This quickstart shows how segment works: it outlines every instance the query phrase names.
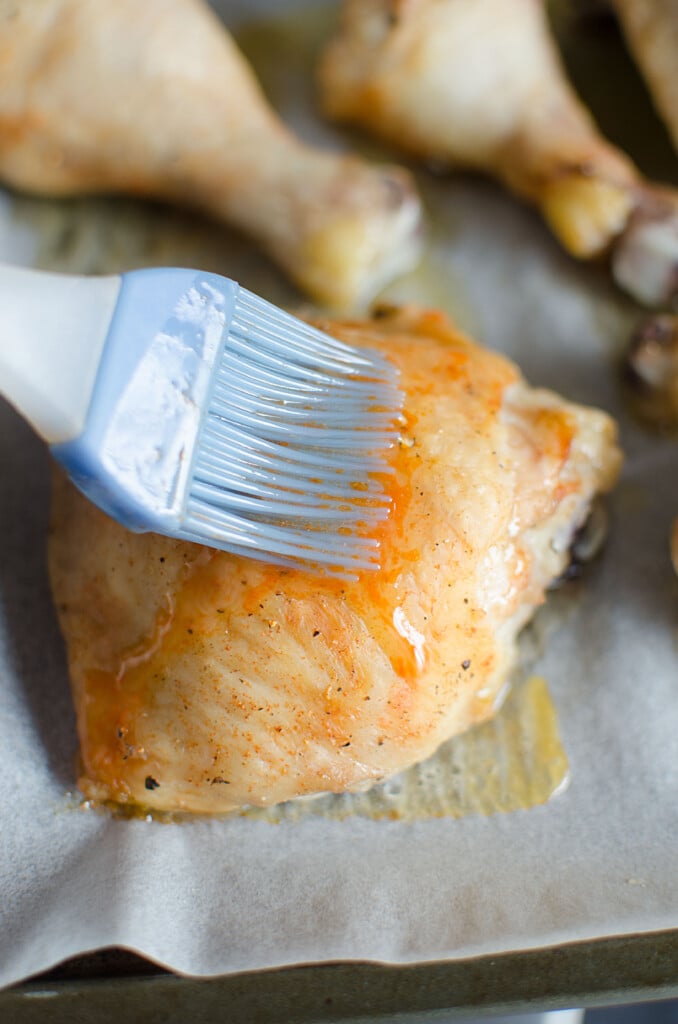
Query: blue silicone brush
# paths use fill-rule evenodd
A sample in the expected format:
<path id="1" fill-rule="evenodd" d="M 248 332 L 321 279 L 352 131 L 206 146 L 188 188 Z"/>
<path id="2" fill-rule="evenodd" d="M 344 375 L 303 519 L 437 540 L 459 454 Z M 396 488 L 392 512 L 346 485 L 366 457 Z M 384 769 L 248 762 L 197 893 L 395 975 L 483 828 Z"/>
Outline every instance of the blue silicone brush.
<path id="1" fill-rule="evenodd" d="M 222 276 L 183 269 L 152 269 L 105 277 L 76 277 L 0 266 L 0 390 L 41 435 L 77 486 L 107 513 L 134 531 L 151 531 L 282 564 L 303 565 L 348 574 L 378 565 L 378 546 L 372 534 L 389 509 L 380 476 L 388 467 L 385 453 L 396 442 L 402 399 L 394 366 L 378 353 L 350 347 L 315 329 Z"/>

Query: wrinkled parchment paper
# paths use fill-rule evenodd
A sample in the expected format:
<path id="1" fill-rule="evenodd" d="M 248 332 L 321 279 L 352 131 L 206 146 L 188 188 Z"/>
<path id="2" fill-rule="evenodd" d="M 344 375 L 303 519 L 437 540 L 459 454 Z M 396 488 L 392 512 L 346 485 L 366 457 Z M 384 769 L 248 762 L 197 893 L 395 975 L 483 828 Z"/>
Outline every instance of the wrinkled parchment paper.
<path id="1" fill-rule="evenodd" d="M 570 767 L 570 785 L 544 806 L 508 814 L 404 822 L 350 817 L 340 822 L 314 817 L 276 825 L 240 818 L 169 825 L 144 820 L 121 820 L 83 809 L 73 785 L 77 743 L 64 658 L 46 579 L 45 544 L 48 510 L 48 458 L 41 444 L 6 405 L 0 406 L 0 983 L 9 984 L 76 954 L 113 944 L 129 948 L 177 971 L 203 975 L 326 960 L 361 959 L 400 963 L 453 958 L 678 926 L 678 653 L 678 588 L 668 558 L 668 529 L 678 505 L 677 441 L 657 438 L 639 428 L 626 411 L 617 370 L 625 340 L 639 313 L 612 286 L 602 270 L 575 265 L 562 254 L 535 216 L 488 183 L 465 178 L 433 179 L 424 174 L 420 180 L 432 218 L 426 266 L 386 294 L 445 307 L 474 336 L 516 358 L 532 383 L 555 388 L 571 398 L 605 407 L 619 418 L 628 461 L 611 504 L 611 535 L 606 549 L 549 633 L 534 669 L 548 681 Z M 197 266 L 234 276 L 274 301 L 295 304 L 300 300 L 243 239 L 196 217 L 122 200 L 45 202 L 1 195 L 0 260 L 82 272 L 98 272 L 165 263 Z M 302 132 L 342 146 L 348 140 L 317 121 L 308 97 L 306 50 L 319 26 L 317 3 L 311 16 L 294 20 L 301 41 L 295 51 L 278 38 L 269 80 L 279 90 L 275 100 Z M 249 35 L 254 55 L 276 32 Z M 256 16 L 264 2 L 228 6 Z"/>

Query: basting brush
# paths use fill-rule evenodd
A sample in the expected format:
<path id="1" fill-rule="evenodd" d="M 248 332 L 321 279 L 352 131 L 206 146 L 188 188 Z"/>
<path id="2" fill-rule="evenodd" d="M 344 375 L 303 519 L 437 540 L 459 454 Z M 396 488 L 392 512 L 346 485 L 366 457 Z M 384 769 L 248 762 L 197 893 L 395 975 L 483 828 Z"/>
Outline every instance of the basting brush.
<path id="1" fill-rule="evenodd" d="M 147 269 L 114 276 L 81 277 L 0 266 L 0 391 L 44 438 L 75 484 L 101 509 L 133 531 L 150 531 L 269 561 L 351 574 L 378 565 L 378 543 L 373 534 L 390 509 L 383 485 L 388 449 L 396 442 L 402 398 L 395 367 L 378 352 L 351 347 L 301 321 L 223 276 L 184 269 Z"/>

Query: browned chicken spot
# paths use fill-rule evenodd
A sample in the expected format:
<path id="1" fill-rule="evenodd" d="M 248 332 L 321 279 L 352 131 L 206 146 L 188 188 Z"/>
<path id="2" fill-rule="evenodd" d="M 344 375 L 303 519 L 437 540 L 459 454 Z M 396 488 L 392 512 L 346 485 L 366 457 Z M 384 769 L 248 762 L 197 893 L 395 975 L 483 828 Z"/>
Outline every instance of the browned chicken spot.
<path id="1" fill-rule="evenodd" d="M 360 789 L 427 757 L 447 738 L 490 716 L 499 704 L 515 654 L 516 636 L 568 564 L 570 544 L 588 515 L 595 494 L 612 486 L 620 461 L 613 422 L 603 413 L 569 404 L 550 392 L 528 388 L 514 364 L 459 335 L 441 313 L 386 310 L 374 321 L 320 322 L 320 326 L 349 343 L 382 348 L 400 369 L 405 396 L 405 426 L 392 456 L 392 513 L 381 529 L 381 568 L 352 582 L 276 567 L 157 536 L 131 534 L 96 510 L 62 479 L 56 483 L 50 553 L 52 586 L 67 647 L 82 751 L 81 789 L 88 797 L 172 810 L 222 812 L 246 805 L 268 805 L 304 795 Z"/>
<path id="2" fill-rule="evenodd" d="M 611 252 L 614 274 L 620 285 L 645 304 L 660 305 L 678 296 L 678 197 L 675 191 L 646 182 L 628 157 L 604 140 L 567 80 L 548 27 L 543 0 L 344 0 L 339 31 L 327 48 L 320 66 L 320 84 L 325 108 L 330 117 L 353 122 L 433 163 L 474 169 L 494 175 L 517 194 L 536 205 L 568 252 L 584 259 Z"/>
<path id="3" fill-rule="evenodd" d="M 409 175 L 401 169 L 371 166 L 356 157 L 320 151 L 296 139 L 269 107 L 249 67 L 219 20 L 202 0 L 117 0 L 114 4 L 86 0 L 27 0 L 0 4 L 0 180 L 16 188 L 45 195 L 68 195 L 89 192 L 126 192 L 194 205 L 250 234 L 302 288 L 325 303 L 346 307 L 364 302 L 392 277 L 411 267 L 418 257 L 420 205 Z"/>

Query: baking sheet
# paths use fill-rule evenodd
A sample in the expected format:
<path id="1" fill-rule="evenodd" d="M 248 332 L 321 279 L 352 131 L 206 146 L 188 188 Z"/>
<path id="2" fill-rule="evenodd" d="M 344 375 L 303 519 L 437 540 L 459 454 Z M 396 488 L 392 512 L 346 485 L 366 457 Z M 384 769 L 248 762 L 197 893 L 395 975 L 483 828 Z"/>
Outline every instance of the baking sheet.
<path id="1" fill-rule="evenodd" d="M 466 178 L 435 179 L 423 174 L 419 182 L 432 217 L 425 267 L 386 291 L 387 296 L 443 306 L 482 341 L 515 357 L 531 381 L 609 410 L 619 419 L 627 463 L 612 501 L 610 542 L 575 594 L 542 619 L 547 642 L 531 668 L 547 681 L 570 766 L 570 786 L 543 806 L 507 814 L 404 821 L 311 818 L 274 824 L 241 818 L 166 825 L 155 821 L 118 819 L 83 809 L 73 787 L 76 739 L 63 652 L 44 570 L 48 496 L 48 461 L 45 450 L 7 406 L 0 405 L 0 645 L 0 983 L 9 984 L 78 953 L 110 945 L 128 947 L 178 972 L 200 975 L 342 959 L 403 963 L 466 957 L 598 937 L 678 927 L 678 885 L 673 856 L 678 838 L 678 685 L 677 657 L 678 585 L 668 559 L 668 530 L 678 503 L 675 441 L 641 431 L 628 412 L 618 374 L 619 358 L 639 310 L 616 292 L 601 269 L 576 265 L 561 253 L 537 219 L 491 184 Z M 88 273 L 163 263 L 194 265 L 234 276 L 278 303 L 300 300 L 242 238 L 192 216 L 121 200 L 46 202 L 3 196 L 0 202 L 0 259 Z M 309 54 L 324 17 L 317 3 L 285 26 L 278 20 L 243 35 L 284 113 L 301 131 L 341 146 L 348 139 L 317 122 L 305 83 Z M 266 10 L 263 3 L 228 4 L 229 18 Z M 266 38 L 276 39 L 275 60 L 266 66 Z M 279 70 L 296 59 L 299 72 Z"/>

